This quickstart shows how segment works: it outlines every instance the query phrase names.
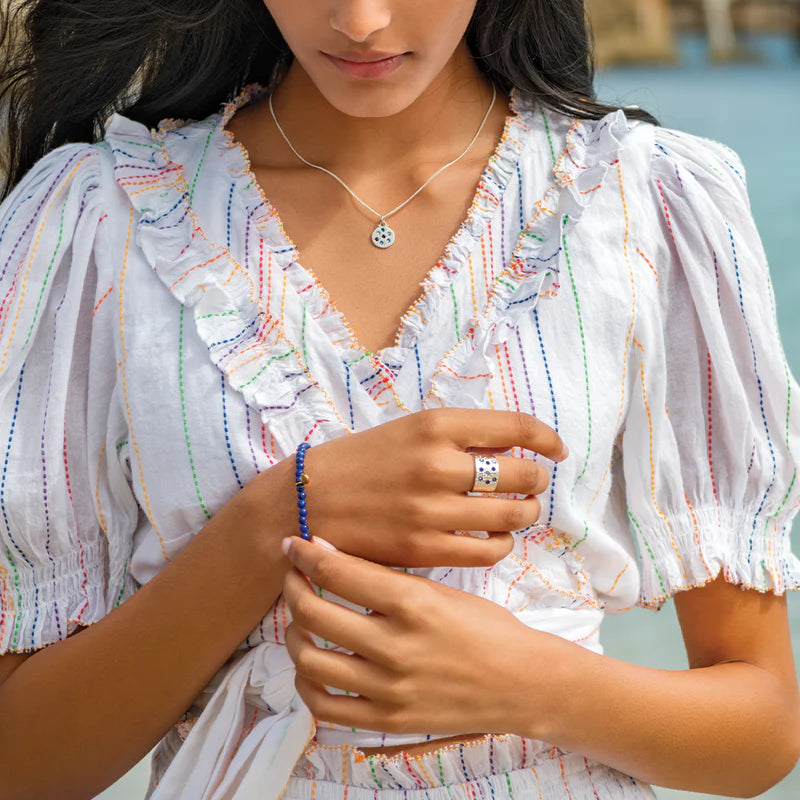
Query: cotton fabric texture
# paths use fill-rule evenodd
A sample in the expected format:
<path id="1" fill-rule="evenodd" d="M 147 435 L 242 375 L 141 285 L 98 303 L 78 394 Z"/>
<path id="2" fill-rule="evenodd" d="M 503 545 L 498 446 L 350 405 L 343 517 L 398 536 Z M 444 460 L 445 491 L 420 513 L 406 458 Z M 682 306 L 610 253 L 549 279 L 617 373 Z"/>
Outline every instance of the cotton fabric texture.
<path id="1" fill-rule="evenodd" d="M 0 647 L 3 652 L 38 649 L 102 618 L 157 573 L 241 487 L 306 441 L 313 445 L 429 407 L 504 408 L 532 413 L 558 430 L 572 453 L 562 464 L 541 460 L 552 476 L 539 525 L 514 533 L 514 551 L 494 567 L 414 569 L 414 573 L 501 604 L 527 624 L 599 652 L 602 616 L 640 605 L 657 608 L 676 592 L 705 584 L 721 573 L 732 583 L 778 594 L 798 587 L 800 564 L 790 551 L 789 526 L 797 506 L 798 392 L 779 343 L 770 277 L 748 205 L 742 166 L 734 153 L 718 144 L 611 114 L 598 121 L 575 121 L 512 97 L 504 132 L 479 182 L 469 213 L 421 284 L 421 296 L 401 319 L 394 345 L 375 354 L 365 350 L 296 247 L 225 125 L 237 108 L 262 93 L 254 86 L 219 114 L 197 122 L 165 121 L 156 132 L 121 116 L 112 117 L 100 144 L 65 146 L 43 158 L 23 180 L 0 210 L 0 537 Z M 283 637 L 291 617 L 282 596 L 155 752 L 152 797 L 213 800 L 307 796 L 335 800 L 342 786 L 394 797 L 390 781 L 371 784 L 361 747 L 425 741 L 430 734 L 389 735 L 316 722 L 296 691 Z M 488 777 L 538 770 L 541 797 L 562 796 L 565 784 L 558 758 L 576 775 L 571 797 L 647 797 L 650 790 L 610 769 L 543 745 L 509 735 L 482 740 L 461 774 L 454 750 L 440 752 L 445 779 L 411 764 L 399 779 L 403 792 L 459 785 Z M 517 778 L 491 784 L 498 797 L 512 797 Z"/>

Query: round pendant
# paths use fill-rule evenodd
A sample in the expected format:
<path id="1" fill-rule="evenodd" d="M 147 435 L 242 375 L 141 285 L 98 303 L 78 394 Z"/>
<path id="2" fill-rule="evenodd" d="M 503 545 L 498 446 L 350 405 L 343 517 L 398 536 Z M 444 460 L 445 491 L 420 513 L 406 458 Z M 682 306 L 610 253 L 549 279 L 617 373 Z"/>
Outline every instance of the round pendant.
<path id="1" fill-rule="evenodd" d="M 391 246 L 395 240 L 395 236 L 394 232 L 389 226 L 382 222 L 374 230 L 371 237 L 372 242 L 377 248 L 385 249 Z"/>

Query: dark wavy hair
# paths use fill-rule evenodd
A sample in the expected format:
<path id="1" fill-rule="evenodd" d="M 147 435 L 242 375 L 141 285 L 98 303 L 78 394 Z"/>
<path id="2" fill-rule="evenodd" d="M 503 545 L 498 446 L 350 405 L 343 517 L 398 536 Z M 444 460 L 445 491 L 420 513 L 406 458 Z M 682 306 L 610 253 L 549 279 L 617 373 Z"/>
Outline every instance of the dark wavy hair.
<path id="1" fill-rule="evenodd" d="M 262 0 L 4 0 L 0 0 L 0 114 L 5 116 L 5 182 L 0 197 L 4 197 L 30 167 L 47 152 L 67 142 L 96 141 L 109 114 L 116 111 L 152 127 L 164 118 L 198 119 L 215 112 L 243 86 L 254 81 L 268 86 L 279 78 L 293 56 Z M 504 92 L 515 86 L 521 95 L 555 110 L 582 118 L 598 118 L 615 109 L 596 101 L 591 37 L 583 0 L 479 0 L 467 32 L 468 45 L 482 71 Z M 656 121 L 640 109 L 627 109 L 628 117 Z"/>

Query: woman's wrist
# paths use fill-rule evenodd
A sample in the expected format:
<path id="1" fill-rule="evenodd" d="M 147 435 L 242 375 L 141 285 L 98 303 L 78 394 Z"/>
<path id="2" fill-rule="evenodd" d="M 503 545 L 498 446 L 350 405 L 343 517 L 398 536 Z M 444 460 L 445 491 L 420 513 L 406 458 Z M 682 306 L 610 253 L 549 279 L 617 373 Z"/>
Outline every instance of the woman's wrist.
<path id="1" fill-rule="evenodd" d="M 514 714 L 507 731 L 526 738 L 550 742 L 554 741 L 558 730 L 564 703 L 563 678 L 574 669 L 575 657 L 584 653 L 583 648 L 558 636 L 524 626 L 524 631 L 518 640 L 519 656 L 505 660 L 513 673 L 505 678 L 520 687 L 520 702 L 514 706 Z"/>
<path id="2" fill-rule="evenodd" d="M 294 483 L 295 460 L 293 455 L 281 461 L 258 475 L 240 491 L 225 510 L 230 516 L 222 525 L 228 537 L 233 532 L 250 554 L 254 563 L 270 563 L 274 560 L 284 560 L 280 547 L 283 537 L 297 535 L 297 516 L 296 495 Z"/>

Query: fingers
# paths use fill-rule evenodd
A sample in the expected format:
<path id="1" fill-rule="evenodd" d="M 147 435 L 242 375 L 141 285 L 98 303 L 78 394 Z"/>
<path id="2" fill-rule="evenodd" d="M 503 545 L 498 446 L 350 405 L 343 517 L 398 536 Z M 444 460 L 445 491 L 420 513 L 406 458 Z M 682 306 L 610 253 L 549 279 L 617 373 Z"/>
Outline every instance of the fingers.
<path id="1" fill-rule="evenodd" d="M 468 535 L 456 535 L 450 532 L 431 532 L 420 533 L 416 539 L 410 539 L 393 561 L 399 566 L 414 567 L 432 567 L 436 566 L 469 567 L 492 566 L 510 554 L 514 546 L 514 540 L 510 533 L 493 533 L 487 540 Z"/>
<path id="2" fill-rule="evenodd" d="M 429 511 L 429 523 L 434 530 L 518 531 L 536 524 L 541 513 L 541 504 L 537 497 L 533 496 L 520 500 L 516 500 L 493 496 L 483 497 L 455 497 L 450 501 L 438 503 Z"/>
<path id="3" fill-rule="evenodd" d="M 298 537 L 289 537 L 286 557 L 315 584 L 332 593 L 347 599 L 353 603 L 387 615 L 396 608 L 395 596 L 407 596 L 410 588 L 410 582 L 425 579 L 396 572 L 389 567 L 373 563 L 339 551 L 330 551 Z"/>
<path id="4" fill-rule="evenodd" d="M 448 439 L 461 449 L 480 448 L 501 451 L 517 446 L 539 453 L 554 461 L 562 461 L 568 454 L 567 448 L 555 430 L 532 415 L 509 411 L 458 409 L 439 409 L 432 411 L 420 412 L 417 416 L 417 421 L 424 433 L 432 437 Z"/>
<path id="5" fill-rule="evenodd" d="M 402 718 L 391 709 L 380 707 L 376 708 L 374 702 L 367 697 L 349 697 L 329 694 L 322 685 L 297 674 L 295 684 L 299 694 L 315 718 L 348 727 L 352 727 L 361 730 L 378 730 L 386 732 L 399 733 L 405 732 L 406 728 L 402 726 Z"/>
<path id="6" fill-rule="evenodd" d="M 286 647 L 298 674 L 313 682 L 363 696 L 376 697 L 380 695 L 380 688 L 390 676 L 374 664 L 357 655 L 350 655 L 318 647 L 314 642 L 309 631 L 295 621 L 286 629 Z"/>
<path id="7" fill-rule="evenodd" d="M 328 641 L 373 661 L 380 660 L 380 656 L 388 644 L 381 639 L 376 626 L 380 625 L 379 618 L 372 618 L 334 602 L 318 597 L 302 573 L 296 569 L 290 569 L 285 575 L 283 592 L 293 621 L 305 629 Z M 342 689 L 351 687 L 336 683 Z M 350 599 L 349 595 L 341 595 Z M 287 632 L 287 647 L 289 637 Z"/>

